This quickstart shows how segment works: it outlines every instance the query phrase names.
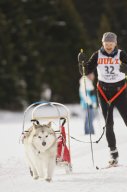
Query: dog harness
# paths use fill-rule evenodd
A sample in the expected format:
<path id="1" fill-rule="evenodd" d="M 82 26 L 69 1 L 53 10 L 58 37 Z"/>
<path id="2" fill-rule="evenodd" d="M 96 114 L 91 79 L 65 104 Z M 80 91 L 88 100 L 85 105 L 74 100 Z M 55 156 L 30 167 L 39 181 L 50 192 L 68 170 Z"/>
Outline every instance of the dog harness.
<path id="1" fill-rule="evenodd" d="M 112 98 L 108 100 L 100 85 L 99 84 L 98 82 L 97 86 L 98 90 L 106 102 L 110 105 L 122 92 L 126 89 L 127 85 L 127 84 L 124 84 L 121 88 Z"/>

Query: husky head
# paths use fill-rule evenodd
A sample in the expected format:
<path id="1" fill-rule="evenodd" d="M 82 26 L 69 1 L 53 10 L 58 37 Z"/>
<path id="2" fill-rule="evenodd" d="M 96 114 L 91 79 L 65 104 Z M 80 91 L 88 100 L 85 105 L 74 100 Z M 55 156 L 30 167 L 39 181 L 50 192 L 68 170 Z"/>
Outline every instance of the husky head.
<path id="1" fill-rule="evenodd" d="M 39 152 L 44 152 L 48 149 L 52 147 L 56 142 L 56 137 L 55 133 L 51 127 L 51 122 L 47 123 L 49 124 L 42 124 L 44 125 L 36 124 L 38 125 L 34 124 L 33 125 L 33 134 L 32 143 Z"/>

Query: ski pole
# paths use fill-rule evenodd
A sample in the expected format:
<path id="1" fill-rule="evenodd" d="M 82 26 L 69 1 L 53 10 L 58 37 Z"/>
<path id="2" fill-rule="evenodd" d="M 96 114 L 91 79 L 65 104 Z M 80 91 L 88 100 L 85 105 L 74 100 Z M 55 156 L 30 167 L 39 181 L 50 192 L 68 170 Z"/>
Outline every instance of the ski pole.
<path id="1" fill-rule="evenodd" d="M 89 133 L 90 139 L 90 143 L 91 149 L 92 161 L 94 167 L 94 155 L 93 150 L 93 146 L 92 142 L 93 144 L 92 139 L 90 125 L 90 116 L 88 102 L 86 102 L 88 117 L 88 123 L 89 129 L 90 135 Z M 86 81 L 85 68 L 83 64 L 84 64 L 84 61 L 82 61 L 82 66 L 83 76 L 85 91 L 86 97 L 87 99 L 87 94 L 86 85 Z M 81 49 L 80 52 L 81 53 L 83 54 L 83 49 Z"/>

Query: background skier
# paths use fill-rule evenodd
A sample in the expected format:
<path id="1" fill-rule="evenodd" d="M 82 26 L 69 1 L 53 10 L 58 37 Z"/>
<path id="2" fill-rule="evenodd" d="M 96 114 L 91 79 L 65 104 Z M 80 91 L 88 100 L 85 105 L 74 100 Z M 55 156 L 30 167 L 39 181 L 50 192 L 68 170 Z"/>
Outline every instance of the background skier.
<path id="1" fill-rule="evenodd" d="M 79 84 L 79 91 L 80 103 L 82 107 L 83 111 L 85 115 L 84 132 L 86 134 L 91 134 L 89 133 L 93 134 L 95 133 L 93 121 L 94 121 L 95 114 L 94 111 L 96 107 L 97 109 L 97 101 L 95 88 L 93 84 L 94 78 L 95 78 L 94 73 L 90 73 L 87 77 L 86 75 L 85 81 L 86 85 L 86 91 L 85 88 L 83 75 L 80 79 Z"/>

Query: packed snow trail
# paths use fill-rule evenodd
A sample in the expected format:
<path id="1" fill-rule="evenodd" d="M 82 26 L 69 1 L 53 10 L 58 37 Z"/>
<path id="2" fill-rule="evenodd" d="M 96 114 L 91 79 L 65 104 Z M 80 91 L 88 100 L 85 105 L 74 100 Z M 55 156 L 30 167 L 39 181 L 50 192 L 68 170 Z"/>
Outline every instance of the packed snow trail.
<path id="1" fill-rule="evenodd" d="M 5 112 L 1 111 L 0 114 L 1 117 L 0 122 L 0 153 L 1 151 L 0 160 L 0 192 L 37 192 L 35 191 L 43 192 L 70 192 L 70 190 L 74 192 L 110 192 L 122 192 L 127 190 L 127 138 L 127 128 L 118 114 L 115 110 L 115 129 L 119 154 L 119 162 L 122 166 L 115 168 L 100 170 L 96 170 L 96 166 L 102 167 L 106 165 L 109 159 L 109 153 L 106 140 L 104 135 L 100 142 L 97 144 L 93 144 L 94 152 L 94 158 L 95 164 L 93 167 L 91 157 L 90 144 L 85 144 L 71 139 L 71 152 L 73 171 L 71 174 L 67 175 L 63 167 L 57 167 L 54 174 L 53 181 L 49 183 L 44 181 L 37 180 L 33 180 L 29 173 L 24 154 L 23 144 L 20 141 L 19 143 L 22 130 L 22 125 L 23 113 L 19 113 Z M 89 136 L 84 136 L 83 129 L 83 120 L 81 116 L 73 117 L 73 115 L 70 119 L 70 134 L 80 140 L 89 141 Z M 98 139 L 98 138 L 102 132 L 102 126 L 96 128 L 96 134 L 91 138 L 94 140 Z M 78 111 L 79 107 L 72 106 L 70 110 Z"/>

